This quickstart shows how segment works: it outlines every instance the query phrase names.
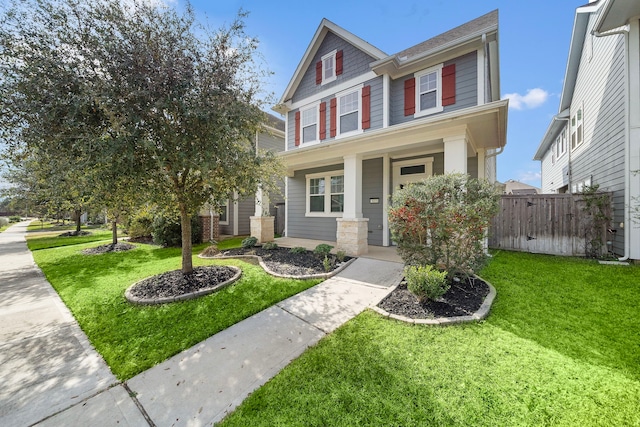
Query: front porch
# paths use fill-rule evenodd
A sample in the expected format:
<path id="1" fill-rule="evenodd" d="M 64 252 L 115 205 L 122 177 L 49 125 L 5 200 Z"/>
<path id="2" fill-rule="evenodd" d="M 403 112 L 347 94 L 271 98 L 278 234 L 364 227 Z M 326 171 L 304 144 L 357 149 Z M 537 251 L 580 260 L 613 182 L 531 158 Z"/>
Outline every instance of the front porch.
<path id="1" fill-rule="evenodd" d="M 398 254 L 395 246 L 391 246 L 385 247 L 368 245 L 368 252 L 358 256 L 363 258 L 401 263 L 404 263 Z M 309 250 L 313 250 L 318 244 L 327 244 L 334 247 L 332 253 L 336 252 L 337 243 L 334 241 L 329 241 L 308 239 L 289 237 L 281 237 L 274 240 L 281 247 L 286 247 L 290 248 L 295 247 L 303 247 Z"/>

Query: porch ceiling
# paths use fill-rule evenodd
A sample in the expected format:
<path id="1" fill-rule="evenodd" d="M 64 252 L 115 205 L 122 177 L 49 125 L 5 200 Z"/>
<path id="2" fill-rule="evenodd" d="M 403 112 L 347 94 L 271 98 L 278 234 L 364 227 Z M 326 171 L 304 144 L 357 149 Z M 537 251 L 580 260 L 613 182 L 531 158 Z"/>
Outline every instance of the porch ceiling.
<path id="1" fill-rule="evenodd" d="M 288 151 L 280 153 L 290 175 L 296 170 L 332 164 L 342 163 L 344 156 L 358 154 L 368 157 L 384 154 L 406 153 L 429 150 L 442 151 L 443 138 L 466 134 L 469 142 L 469 153 L 473 155 L 480 150 L 499 148 L 505 146 L 506 141 L 508 100 L 500 100 L 492 103 L 460 110 L 368 132 L 355 136 Z"/>

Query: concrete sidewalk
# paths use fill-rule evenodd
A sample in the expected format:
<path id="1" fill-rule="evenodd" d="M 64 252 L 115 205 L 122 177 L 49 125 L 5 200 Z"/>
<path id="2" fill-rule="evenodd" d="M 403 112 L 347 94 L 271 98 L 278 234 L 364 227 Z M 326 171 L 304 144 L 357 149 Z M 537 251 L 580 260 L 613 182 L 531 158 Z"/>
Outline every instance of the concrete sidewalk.
<path id="1" fill-rule="evenodd" d="M 338 275 L 253 316 L 219 333 L 122 384 L 109 388 L 116 381 L 103 364 L 85 384 L 91 383 L 91 391 L 81 395 L 74 392 L 55 405 L 50 402 L 52 396 L 66 389 L 47 386 L 47 379 L 36 374 L 49 359 L 32 358 L 13 368 L 5 370 L 4 363 L 0 358 L 0 374 L 13 384 L 11 393 L 1 392 L 0 425 L 29 425 L 41 420 L 40 426 L 108 425 L 141 426 L 205 426 L 219 421 L 249 395 L 312 345 L 366 308 L 377 304 L 402 277 L 402 264 L 360 258 Z M 19 273 L 15 273 L 15 288 L 4 290 L 4 268 L 0 268 L 0 296 L 19 299 L 23 288 Z M 91 356 L 103 363 L 86 344 L 83 353 L 69 351 L 64 358 L 72 367 Z M 20 389 L 23 379 L 35 385 L 19 402 L 20 409 L 12 403 L 11 394 Z M 5 347 L 4 338 L 0 344 L 3 357 L 21 359 L 20 348 Z M 69 340 L 59 332 L 50 337 L 51 342 L 60 341 L 59 345 Z M 43 300 L 56 300 L 56 306 L 61 304 L 56 293 L 50 290 Z M 74 369 L 60 369 L 60 373 L 78 377 Z M 25 323 L 23 336 L 38 335 L 28 331 L 31 325 Z M 61 374 L 55 382 L 61 384 L 70 379 Z M 4 301 L 0 307 L 0 323 L 6 307 Z M 22 234 L 15 226 L 11 230 L 15 237 Z M 0 248 L 7 246 L 1 236 L 7 232 L 0 234 Z M 0 249 L 1 264 L 5 266 L 3 249 Z M 76 385 L 84 380 L 79 378 L 69 382 Z M 23 251 L 22 255 L 31 258 L 30 252 Z M 40 282 L 48 284 L 40 275 Z M 61 328 L 54 325 L 52 331 Z"/>

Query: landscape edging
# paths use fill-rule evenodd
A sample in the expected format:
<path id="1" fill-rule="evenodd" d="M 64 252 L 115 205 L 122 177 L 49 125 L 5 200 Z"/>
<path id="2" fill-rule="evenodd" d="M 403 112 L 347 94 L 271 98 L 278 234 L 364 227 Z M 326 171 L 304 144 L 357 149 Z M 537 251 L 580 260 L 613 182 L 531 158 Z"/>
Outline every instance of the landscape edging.
<path id="1" fill-rule="evenodd" d="M 370 307 L 375 311 L 383 316 L 408 323 L 426 325 L 449 325 L 461 323 L 476 322 L 485 319 L 488 315 L 491 307 L 496 295 L 496 289 L 487 281 L 478 276 L 474 276 L 485 282 L 489 288 L 489 292 L 478 310 L 473 315 L 435 318 L 433 319 L 414 319 L 391 313 L 377 306 Z M 390 293 L 396 289 L 399 284 L 398 284 L 391 288 Z"/>

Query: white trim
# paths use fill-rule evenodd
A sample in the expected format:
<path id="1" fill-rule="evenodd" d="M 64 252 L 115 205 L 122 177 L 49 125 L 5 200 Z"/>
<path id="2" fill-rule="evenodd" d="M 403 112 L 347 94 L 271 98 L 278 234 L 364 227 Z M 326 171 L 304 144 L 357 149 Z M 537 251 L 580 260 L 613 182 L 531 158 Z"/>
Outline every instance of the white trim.
<path id="1" fill-rule="evenodd" d="M 483 48 L 477 50 L 477 105 L 484 104 L 486 101 L 486 97 L 485 93 L 486 87 L 485 74 L 485 70 L 486 66 L 485 61 L 484 44 Z"/>
<path id="2" fill-rule="evenodd" d="M 335 138 L 337 139 L 342 137 L 346 137 L 358 134 L 363 132 L 362 125 L 362 92 L 363 84 L 360 84 L 341 92 L 336 94 L 336 134 Z M 350 131 L 342 133 L 340 125 L 341 111 L 341 107 L 340 98 L 353 93 L 356 93 L 358 106 L 357 107 L 357 129 Z"/>
<path id="3" fill-rule="evenodd" d="M 442 100 L 442 71 L 443 65 L 442 63 L 421 71 L 414 74 L 416 80 L 415 85 L 415 107 L 416 111 L 414 115 L 414 118 L 422 117 L 443 111 Z M 436 94 L 436 106 L 425 110 L 420 110 L 420 78 L 433 73 L 436 73 L 436 86 L 435 90 Z"/>
<path id="4" fill-rule="evenodd" d="M 374 79 L 378 77 L 374 72 L 370 71 L 357 77 L 331 87 L 304 99 L 286 105 L 291 111 L 313 103 L 318 102 L 318 103 L 323 99 L 333 97 L 336 93 L 341 92 L 352 87 Z"/>
<path id="5" fill-rule="evenodd" d="M 321 86 L 334 81 L 337 79 L 337 62 L 336 60 L 337 50 L 333 50 L 333 51 L 321 57 L 321 75 L 322 79 Z M 333 62 L 333 74 L 329 78 L 325 78 L 325 61 L 331 58 Z"/>
<path id="6" fill-rule="evenodd" d="M 343 176 L 344 180 L 344 170 L 334 170 L 320 173 L 308 174 L 305 175 L 305 197 L 306 201 L 305 206 L 305 217 L 343 217 L 343 212 L 331 212 L 331 177 L 338 176 Z M 325 182 L 324 195 L 324 212 L 310 212 L 310 197 L 309 187 L 311 179 L 316 179 L 319 178 L 324 178 Z M 345 193 L 343 188 L 343 198 Z"/>
<path id="7" fill-rule="evenodd" d="M 285 226 L 283 232 L 285 237 L 288 236 L 289 207 L 289 203 L 287 203 L 289 191 L 289 177 L 285 175 Z"/>

